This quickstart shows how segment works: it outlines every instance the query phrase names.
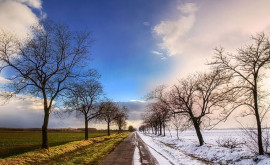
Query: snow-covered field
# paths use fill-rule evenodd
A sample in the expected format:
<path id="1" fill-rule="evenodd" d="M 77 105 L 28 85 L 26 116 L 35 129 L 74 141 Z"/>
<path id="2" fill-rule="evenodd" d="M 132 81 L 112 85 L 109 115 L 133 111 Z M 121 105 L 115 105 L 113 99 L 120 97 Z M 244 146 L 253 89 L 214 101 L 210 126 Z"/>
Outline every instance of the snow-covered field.
<path id="1" fill-rule="evenodd" d="M 203 131 L 202 133 L 205 141 L 205 145 L 199 147 L 196 133 L 193 131 L 185 131 L 180 134 L 180 141 L 176 136 L 176 131 L 167 132 L 165 137 L 161 136 L 157 136 L 152 134 L 144 134 L 140 132 L 138 133 L 143 140 L 148 146 L 150 151 L 160 164 L 164 165 L 164 159 L 168 160 L 166 164 L 186 164 L 190 165 L 207 164 L 222 164 L 226 165 L 229 164 L 252 165 L 258 164 L 259 165 L 270 165 L 270 158 L 267 156 L 258 156 L 247 148 L 244 143 L 243 137 L 244 135 L 241 130 L 210 130 L 208 131 Z M 221 141 L 229 138 L 235 140 L 239 145 L 235 148 L 229 149 L 231 148 L 222 147 L 218 145 L 217 140 Z"/>

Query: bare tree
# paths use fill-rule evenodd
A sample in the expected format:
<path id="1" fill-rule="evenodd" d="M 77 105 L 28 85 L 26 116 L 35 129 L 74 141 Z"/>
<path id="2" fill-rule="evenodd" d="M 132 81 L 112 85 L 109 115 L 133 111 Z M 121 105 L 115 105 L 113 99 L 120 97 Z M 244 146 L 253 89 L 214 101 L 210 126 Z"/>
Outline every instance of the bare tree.
<path id="1" fill-rule="evenodd" d="M 150 129 L 151 129 L 153 134 L 157 135 L 158 131 L 158 128 L 160 124 L 159 125 L 159 121 L 156 117 L 156 115 L 153 115 L 151 111 L 148 108 L 147 111 L 144 115 L 142 115 L 143 122 L 143 126 L 141 127 L 143 130 L 143 132 L 148 131 Z"/>
<path id="2" fill-rule="evenodd" d="M 96 106 L 103 92 L 103 90 L 102 86 L 98 81 L 94 79 L 89 79 L 91 80 L 82 81 L 78 83 L 73 84 L 70 90 L 66 93 L 67 97 L 66 96 L 65 104 L 67 112 L 71 113 L 75 111 L 76 112 L 80 114 L 78 115 L 83 115 L 85 123 L 85 140 L 88 140 L 88 124 L 90 120 L 98 116 L 99 113 Z"/>
<path id="3" fill-rule="evenodd" d="M 167 105 L 162 102 L 158 101 L 160 102 L 156 102 L 155 105 L 158 111 L 156 112 L 160 114 L 161 118 L 161 125 L 163 129 L 163 136 L 165 136 L 167 122 L 168 122 L 172 114 L 170 110 Z"/>
<path id="4" fill-rule="evenodd" d="M 119 109 L 119 111 L 116 116 L 114 120 L 114 122 L 118 127 L 118 133 L 121 133 L 123 129 L 127 124 L 126 120 L 128 119 L 128 111 L 127 107 L 123 106 L 123 107 Z"/>
<path id="5" fill-rule="evenodd" d="M 105 121 L 107 124 L 107 133 L 109 137 L 110 135 L 110 126 L 112 123 L 116 118 L 119 111 L 119 107 L 118 106 L 115 102 L 109 101 L 103 101 L 105 102 L 101 102 L 99 106 L 99 113 L 98 120 L 103 121 Z"/>
<path id="6" fill-rule="evenodd" d="M 250 111 L 245 113 L 244 115 L 254 115 L 256 119 L 257 131 L 258 136 L 257 137 L 259 154 L 262 155 L 264 154 L 262 139 L 262 129 L 261 125 L 262 119 L 265 115 L 267 110 L 263 102 L 265 98 L 265 93 L 261 87 L 261 83 L 264 77 L 264 70 L 269 68 L 270 64 L 270 49 L 269 36 L 267 36 L 263 33 L 261 33 L 251 37 L 254 43 L 243 48 L 238 49 L 237 54 L 229 53 L 225 53 L 224 48 L 216 48 L 216 53 L 214 57 L 214 61 L 209 64 L 225 72 L 229 72 L 233 75 L 233 80 L 231 90 L 234 90 L 238 95 L 238 99 L 232 102 L 236 108 L 243 106 L 247 107 Z M 238 82 L 234 84 L 233 82 Z"/>
<path id="7" fill-rule="evenodd" d="M 152 122 L 148 124 L 152 125 L 156 127 L 155 130 L 156 128 L 156 134 L 159 129 L 159 135 L 162 135 L 163 122 L 162 121 L 162 114 L 160 113 L 160 109 L 157 104 L 154 103 L 148 104 L 147 108 L 148 114 L 148 118 L 147 122 Z"/>
<path id="8" fill-rule="evenodd" d="M 173 86 L 170 91 L 166 90 L 166 86 L 159 86 L 147 96 L 151 99 L 154 98 L 160 107 L 170 113 L 167 114 L 178 114 L 186 116 L 193 125 L 195 129 L 200 145 L 203 145 L 204 143 L 203 137 L 201 133 L 201 127 L 203 123 L 205 127 L 206 126 L 212 125 L 214 121 L 219 122 L 220 120 L 214 120 L 213 116 L 220 116 L 220 119 L 226 108 L 228 100 L 232 98 L 227 91 L 223 90 L 223 88 L 230 81 L 231 75 L 226 73 L 219 70 L 215 70 L 209 73 L 191 75 L 185 79 L 180 80 L 178 84 Z M 220 110 L 218 115 L 215 113 L 218 108 Z"/>
<path id="9" fill-rule="evenodd" d="M 184 131 L 190 127 L 191 123 L 189 122 L 189 118 L 187 116 L 179 114 L 175 114 L 171 116 L 170 123 L 175 129 L 177 134 L 177 139 L 181 139 L 179 137 L 179 133 Z"/>
<path id="10" fill-rule="evenodd" d="M 139 129 L 140 132 L 146 133 L 146 130 L 148 126 L 143 124 L 143 125 L 140 126 Z"/>
<path id="11" fill-rule="evenodd" d="M 163 128 L 163 133 L 165 137 L 165 129 L 166 123 L 174 112 L 174 108 L 168 98 L 169 98 L 169 93 L 170 92 L 166 91 L 167 86 L 163 85 L 160 85 L 148 94 L 146 97 L 149 100 L 154 100 L 154 103 L 150 104 L 149 103 L 150 109 L 150 115 L 152 110 L 152 112 L 156 112 L 156 115 L 155 113 L 151 115 L 150 116 L 148 121 L 151 122 L 152 127 L 154 124 L 156 129 L 158 126 L 159 127 L 160 135 L 162 134 L 162 126 Z M 157 132 L 156 130 L 154 131 Z"/>
<path id="12" fill-rule="evenodd" d="M 71 32 L 67 26 L 56 24 L 52 22 L 43 22 L 42 26 L 38 25 L 32 27 L 32 36 L 25 40 L 21 41 L 9 34 L 3 32 L 0 36 L 0 57 L 1 65 L 0 70 L 7 69 L 5 70 L 12 69 L 11 74 L 7 74 L 5 78 L 11 81 L 9 89 L 10 91 L 15 93 L 30 94 L 43 99 L 44 113 L 44 119 L 42 129 L 42 148 L 48 148 L 48 135 L 47 131 L 49 120 L 49 116 L 53 106 L 54 102 L 58 97 L 67 87 L 71 82 L 77 79 L 81 74 L 81 67 L 84 67 L 82 62 L 88 59 L 88 49 L 90 45 L 90 34 L 86 32 Z"/>
<path id="13" fill-rule="evenodd" d="M 165 136 L 165 132 L 166 124 L 167 123 L 169 119 L 171 114 L 169 109 L 167 109 L 167 106 L 161 102 L 156 102 L 148 104 L 148 120 L 145 122 L 149 122 L 150 125 L 156 127 L 155 129 L 159 128 L 159 135 L 162 135 L 162 129 L 163 131 L 163 136 Z"/>
<path id="14" fill-rule="evenodd" d="M 170 94 L 170 98 L 172 106 L 174 106 L 174 113 L 182 114 L 188 116 L 194 127 L 199 141 L 200 145 L 203 145 L 204 143 L 203 137 L 201 133 L 201 127 L 203 123 L 205 127 L 206 126 L 212 125 L 214 121 L 218 123 L 222 116 L 226 108 L 227 102 L 233 98 L 228 92 L 223 89 L 231 79 L 231 75 L 226 73 L 219 70 L 215 70 L 209 73 L 199 74 L 190 76 L 186 79 L 181 80 L 178 85 L 173 86 L 172 90 Z M 217 117 L 219 116 L 218 120 L 215 120 L 214 120 L 213 116 Z"/>
<path id="15" fill-rule="evenodd" d="M 170 97 L 171 102 L 175 112 L 180 114 L 187 115 L 191 121 L 195 129 L 200 145 L 204 145 L 203 135 L 202 137 L 200 126 L 201 122 L 201 118 L 197 113 L 194 108 L 194 104 L 196 101 L 196 94 L 195 96 L 197 82 L 195 76 L 190 76 L 186 79 L 180 80 L 178 85 L 174 85 L 171 92 Z"/>
<path id="16" fill-rule="evenodd" d="M 196 111 L 196 116 L 198 116 L 198 118 L 204 118 L 202 123 L 206 126 L 214 126 L 224 119 L 227 115 L 228 111 L 231 107 L 227 104 L 236 98 L 234 94 L 231 90 L 227 90 L 228 84 L 229 84 L 232 77 L 232 75 L 226 72 L 222 72 L 221 70 L 217 69 L 215 69 L 208 73 L 199 73 L 196 78 L 197 80 L 196 86 L 194 108 L 199 110 Z"/>

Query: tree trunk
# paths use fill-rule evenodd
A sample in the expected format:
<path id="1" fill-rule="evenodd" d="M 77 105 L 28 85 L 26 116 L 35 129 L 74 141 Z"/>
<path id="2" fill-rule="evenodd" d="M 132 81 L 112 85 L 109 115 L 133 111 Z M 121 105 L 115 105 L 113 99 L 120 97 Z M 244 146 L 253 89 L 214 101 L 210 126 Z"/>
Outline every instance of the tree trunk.
<path id="1" fill-rule="evenodd" d="M 48 130 L 49 114 L 49 110 L 46 106 L 46 109 L 44 105 L 44 112 L 45 112 L 43 125 L 42 128 L 42 147 L 43 149 L 47 149 L 49 148 L 48 143 Z"/>
<path id="2" fill-rule="evenodd" d="M 107 126 L 107 135 L 110 136 L 110 123 L 108 121 Z"/>
<path id="3" fill-rule="evenodd" d="M 161 137 L 162 133 L 162 124 L 161 121 L 159 126 L 160 130 L 159 134 Z"/>
<path id="4" fill-rule="evenodd" d="M 168 126 L 168 130 L 170 134 L 170 137 L 173 138 L 171 132 L 170 128 Z"/>
<path id="5" fill-rule="evenodd" d="M 177 133 L 177 137 L 179 140 L 179 133 L 178 128 L 176 129 Z"/>
<path id="6" fill-rule="evenodd" d="M 165 137 L 165 121 L 163 124 L 163 133 Z"/>
<path id="7" fill-rule="evenodd" d="M 86 115 L 85 118 L 85 140 L 88 140 L 88 120 Z"/>
<path id="8" fill-rule="evenodd" d="M 121 127 L 119 125 L 118 130 L 118 134 L 122 133 L 121 132 Z"/>
<path id="9" fill-rule="evenodd" d="M 195 130 L 199 141 L 200 146 L 202 146 L 204 143 L 203 137 L 201 133 L 199 124 L 194 117 L 192 119 Z"/>
<path id="10" fill-rule="evenodd" d="M 258 107 L 257 92 L 257 86 L 255 82 L 255 90 L 253 91 L 254 101 L 255 114 L 257 126 L 258 138 L 257 136 L 258 142 L 259 155 L 263 155 L 264 153 L 262 141 L 262 136 L 261 123 L 259 113 Z"/>

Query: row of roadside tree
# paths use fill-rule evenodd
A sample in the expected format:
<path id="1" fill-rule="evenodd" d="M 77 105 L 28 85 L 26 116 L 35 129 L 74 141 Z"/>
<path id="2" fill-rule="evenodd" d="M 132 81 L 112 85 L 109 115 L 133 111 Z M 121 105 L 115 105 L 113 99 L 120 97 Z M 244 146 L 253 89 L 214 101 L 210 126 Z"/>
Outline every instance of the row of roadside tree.
<path id="1" fill-rule="evenodd" d="M 253 43 L 238 49 L 235 54 L 227 52 L 222 48 L 216 48 L 214 58 L 208 63 L 209 67 L 208 72 L 203 72 L 190 75 L 185 78 L 181 79 L 174 86 L 169 86 L 161 85 L 151 92 L 147 96 L 151 103 L 147 106 L 147 111 L 144 116 L 144 124 L 139 128 L 141 131 L 152 130 L 153 133 L 162 135 L 162 129 L 164 136 L 167 123 L 173 120 L 174 125 L 177 125 L 176 129 L 183 129 L 189 126 L 193 126 L 199 141 L 200 146 L 204 144 L 204 139 L 200 130 L 205 127 L 212 127 L 227 119 L 234 111 L 241 111 L 241 116 L 247 116 L 252 115 L 256 124 L 257 148 L 258 154 L 264 155 L 263 134 L 263 130 L 262 123 L 267 115 L 269 107 L 268 93 L 265 89 L 266 85 L 265 83 L 267 73 L 270 66 L 270 47 L 269 36 L 263 33 L 252 36 Z"/>
<path id="2" fill-rule="evenodd" d="M 76 114 L 83 117 L 85 122 L 85 139 L 88 139 L 88 124 L 90 120 L 96 119 L 107 122 L 108 132 L 110 136 L 110 124 L 116 123 L 120 132 L 122 131 L 128 117 L 126 107 L 121 107 L 115 102 L 106 99 L 102 99 L 103 94 L 103 90 L 102 86 L 98 80 L 100 76 L 95 70 L 91 69 L 91 54 L 89 50 L 94 41 L 88 31 L 71 31 L 68 26 L 50 21 L 42 21 L 38 24 L 31 27 L 31 32 L 27 38 L 21 39 L 10 33 L 4 30 L 0 31 L 0 70 L 7 83 L 2 87 L 6 90 L 1 92 L 1 96 L 2 101 L 6 101 L 12 97 L 22 95 L 30 95 L 34 97 L 41 98 L 43 102 L 44 118 L 42 128 L 42 148 L 48 148 L 48 127 L 50 114 L 55 110 L 63 110 L 71 114 Z"/>

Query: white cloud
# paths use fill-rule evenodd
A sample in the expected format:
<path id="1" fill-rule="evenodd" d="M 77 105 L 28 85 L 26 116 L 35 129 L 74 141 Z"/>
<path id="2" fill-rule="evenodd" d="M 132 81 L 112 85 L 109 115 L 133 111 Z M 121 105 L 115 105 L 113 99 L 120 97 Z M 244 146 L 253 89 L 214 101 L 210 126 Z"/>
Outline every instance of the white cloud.
<path id="1" fill-rule="evenodd" d="M 152 51 L 152 54 L 158 55 L 159 56 L 161 60 L 166 60 L 167 59 L 167 55 L 165 53 L 158 51 L 154 51 L 156 50 Z"/>
<path id="2" fill-rule="evenodd" d="M 163 53 L 158 51 L 152 51 L 153 54 L 161 56 L 163 55 Z"/>
<path id="3" fill-rule="evenodd" d="M 147 101 L 141 100 L 130 100 L 130 102 L 134 102 L 145 103 Z"/>
<path id="4" fill-rule="evenodd" d="M 196 4 L 188 3 L 179 7 L 178 8 L 181 16 L 178 18 L 174 20 L 167 20 L 163 21 L 159 24 L 154 27 L 154 31 L 157 35 L 161 37 L 162 42 L 159 44 L 160 48 L 165 50 L 167 51 L 169 56 L 176 55 L 180 53 L 182 53 L 184 48 L 183 49 L 182 45 L 178 43 L 183 41 L 183 37 L 191 30 L 195 21 L 195 13 L 197 10 Z M 185 13 L 187 15 L 181 15 L 181 14 Z"/>
<path id="5" fill-rule="evenodd" d="M 143 25 L 146 26 L 150 26 L 150 23 L 146 21 L 147 22 L 143 22 Z"/>
<path id="6" fill-rule="evenodd" d="M 6 79 L 5 78 L 0 76 L 0 84 L 5 84 L 10 82 L 10 80 Z"/>
<path id="7" fill-rule="evenodd" d="M 38 9 L 41 9 L 42 8 L 41 4 L 42 6 L 41 0 L 14 0 L 20 3 L 23 3 L 30 7 Z"/>
<path id="8" fill-rule="evenodd" d="M 234 51 L 238 48 L 244 46 L 250 42 L 250 36 L 263 31 L 269 34 L 270 30 L 270 9 L 269 11 L 270 1 L 266 0 L 260 0 L 256 1 L 250 0 L 245 1 L 237 0 L 229 0 L 215 1 L 207 0 L 205 1 L 196 1 L 196 3 L 187 3 L 174 8 L 178 12 L 170 17 L 171 19 L 160 20 L 160 23 L 155 26 L 153 30 L 156 35 L 160 37 L 158 47 L 168 53 L 168 58 L 174 58 L 174 71 L 166 78 L 169 82 L 173 82 L 172 79 L 176 80 L 178 75 L 185 76 L 188 74 L 204 70 L 208 68 L 205 64 L 207 61 L 211 60 L 212 55 L 214 54 L 213 49 L 218 46 L 222 46 L 229 51 Z M 162 83 L 166 83 L 163 76 L 161 82 Z"/>
<path id="9" fill-rule="evenodd" d="M 168 58 L 166 57 L 161 57 L 161 60 L 166 60 Z"/>
<path id="10" fill-rule="evenodd" d="M 41 8 L 42 10 L 42 5 L 41 0 L 0 0 L 0 30 L 9 31 L 7 32 L 12 33 L 15 35 L 20 39 L 22 39 L 29 35 L 31 36 L 30 30 L 30 26 L 39 22 L 39 17 L 31 10 L 38 10 L 40 13 L 40 18 L 42 19 L 47 16 L 45 15 L 47 14 L 42 13 Z M 3 78 L 1 74 L 0 77 L 0 84 L 6 83 L 10 80 Z"/>
<path id="11" fill-rule="evenodd" d="M 178 9 L 183 13 L 188 14 L 192 14 L 196 12 L 198 8 L 197 7 L 194 3 L 187 3 L 184 5 L 180 5 L 176 8 Z"/>
<path id="12" fill-rule="evenodd" d="M 41 1 L 39 0 L 0 0 L 0 29 L 8 30 L 9 32 L 14 33 L 20 38 L 24 38 L 25 37 L 30 33 L 29 28 L 32 25 L 38 23 L 39 19 L 37 15 L 32 11 L 32 9 L 36 9 L 41 10 Z"/>

